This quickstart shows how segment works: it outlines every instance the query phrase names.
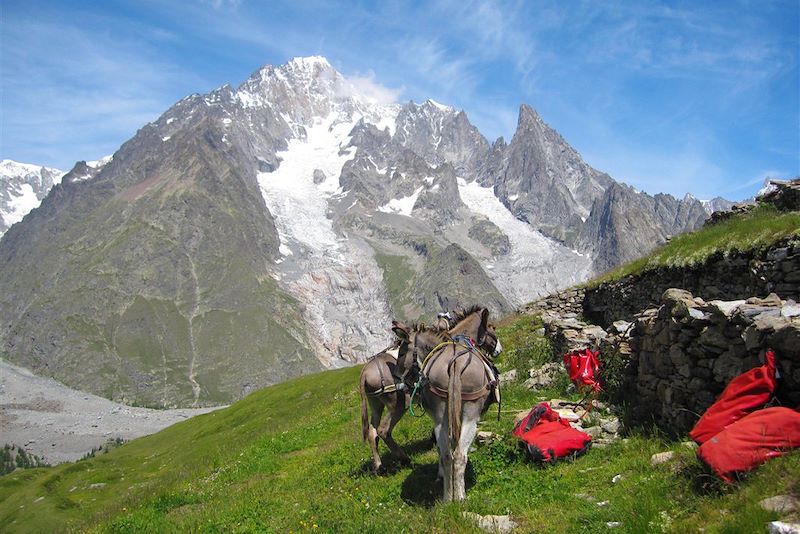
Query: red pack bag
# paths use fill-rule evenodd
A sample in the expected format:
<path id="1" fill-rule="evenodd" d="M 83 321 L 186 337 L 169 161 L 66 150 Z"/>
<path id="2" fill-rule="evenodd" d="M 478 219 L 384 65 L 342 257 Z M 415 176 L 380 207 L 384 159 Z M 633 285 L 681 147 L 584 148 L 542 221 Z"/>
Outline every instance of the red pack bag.
<path id="1" fill-rule="evenodd" d="M 553 463 L 559 459 L 572 456 L 577 456 L 587 451 L 591 444 L 592 439 L 590 435 L 574 428 L 556 412 L 546 402 L 542 402 L 530 410 L 526 417 L 515 426 L 512 433 L 524 442 L 527 450 L 533 460 L 543 463 Z"/>
<path id="2" fill-rule="evenodd" d="M 756 411 L 733 423 L 699 447 L 697 451 L 698 457 L 726 482 L 732 483 L 737 473 L 747 472 L 770 459 L 784 454 L 790 450 L 800 446 L 800 413 L 787 407 L 772 407 Z"/>
<path id="3" fill-rule="evenodd" d="M 748 414 L 765 406 L 770 399 L 775 389 L 777 380 L 776 371 L 775 356 L 772 349 L 767 349 L 765 356 L 765 362 L 762 366 L 754 368 L 738 376 L 731 381 L 716 401 L 706 411 L 695 425 L 689 435 L 696 442 L 701 445 L 717 434 L 725 428 Z"/>
<path id="4" fill-rule="evenodd" d="M 599 368 L 598 351 L 593 351 L 587 348 L 586 349 L 565 354 L 563 358 L 566 367 L 571 381 L 580 389 L 587 386 L 596 392 L 601 390 L 599 382 L 595 377 Z"/>

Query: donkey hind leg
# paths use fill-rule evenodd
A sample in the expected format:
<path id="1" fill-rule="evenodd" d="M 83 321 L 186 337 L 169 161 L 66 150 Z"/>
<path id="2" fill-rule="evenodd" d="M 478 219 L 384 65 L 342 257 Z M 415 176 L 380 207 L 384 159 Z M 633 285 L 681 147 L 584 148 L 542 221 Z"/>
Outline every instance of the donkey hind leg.
<path id="1" fill-rule="evenodd" d="M 394 399 L 386 404 L 390 415 L 383 421 L 378 429 L 378 435 L 387 445 L 390 449 L 393 455 L 405 462 L 410 462 L 410 459 L 403 449 L 397 444 L 392 435 L 393 428 L 402 417 L 405 410 L 404 396 L 403 392 L 397 392 L 388 395 Z"/>
<path id="2" fill-rule="evenodd" d="M 458 501 L 463 501 L 466 495 L 465 480 L 465 476 L 468 457 L 468 452 L 474 440 L 477 433 L 477 425 L 480 418 L 483 404 L 483 398 L 476 401 L 471 401 L 465 402 L 462 408 L 462 424 L 459 442 L 454 448 L 453 469 L 453 500 Z"/>
<path id="3" fill-rule="evenodd" d="M 437 480 L 443 480 L 443 486 L 444 500 L 447 501 L 452 489 L 451 485 L 452 461 L 452 456 L 449 444 L 449 432 L 447 414 L 447 403 L 445 399 L 434 397 L 429 404 L 430 406 L 430 414 L 434 423 L 434 433 L 436 437 L 437 448 L 439 453 L 438 471 Z"/>
<path id="4" fill-rule="evenodd" d="M 379 434 L 378 429 L 380 425 L 384 407 L 383 403 L 379 398 L 373 397 L 368 397 L 368 401 L 370 412 L 370 417 L 367 438 L 371 449 L 373 460 L 373 469 L 376 473 L 383 469 L 378 447 L 379 443 Z"/>

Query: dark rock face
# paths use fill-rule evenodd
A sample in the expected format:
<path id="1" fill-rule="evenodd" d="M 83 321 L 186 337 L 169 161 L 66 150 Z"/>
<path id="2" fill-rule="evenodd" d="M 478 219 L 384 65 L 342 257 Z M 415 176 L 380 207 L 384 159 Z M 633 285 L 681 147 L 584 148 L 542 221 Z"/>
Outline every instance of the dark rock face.
<path id="1" fill-rule="evenodd" d="M 148 125 L 122 147 L 96 177 L 86 181 L 74 180 L 86 171 L 80 163 L 29 217 L 29 223 L 12 227 L 1 243 L 0 349 L 5 358 L 85 390 L 116 399 L 158 405 L 212 404 L 231 400 L 257 387 L 320 368 L 306 340 L 296 305 L 279 290 L 266 272 L 266 264 L 277 255 L 277 233 L 252 175 L 241 171 L 256 161 L 242 150 L 219 144 L 224 134 L 200 105 L 182 114 L 183 102 L 166 113 L 188 123 L 166 140 L 156 126 Z"/>
<path id="2" fill-rule="evenodd" d="M 603 196 L 595 201 L 590 214 L 578 237 L 578 244 L 581 250 L 592 250 L 596 272 L 602 272 L 622 263 L 627 262 L 647 254 L 658 244 L 662 244 L 671 236 L 701 227 L 707 215 L 701 203 L 690 197 L 680 201 L 669 195 L 659 194 L 652 197 L 623 184 L 614 183 L 605 192 Z"/>
<path id="3" fill-rule="evenodd" d="M 572 245 L 582 224 L 582 219 L 588 216 L 591 205 L 613 181 L 610 177 L 593 169 L 584 162 L 576 151 L 566 143 L 560 135 L 545 124 L 535 111 L 524 104 L 520 109 L 517 129 L 511 142 L 505 151 L 505 165 L 496 182 L 498 195 L 517 217 L 530 223 L 548 236 Z"/>

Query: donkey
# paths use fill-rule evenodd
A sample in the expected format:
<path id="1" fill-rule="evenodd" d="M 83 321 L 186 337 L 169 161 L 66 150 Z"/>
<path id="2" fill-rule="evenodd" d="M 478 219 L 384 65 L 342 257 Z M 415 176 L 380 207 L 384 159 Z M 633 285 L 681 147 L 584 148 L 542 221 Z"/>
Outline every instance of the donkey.
<path id="1" fill-rule="evenodd" d="M 492 401 L 497 378 L 488 361 L 474 347 L 469 341 L 456 341 L 453 337 L 428 329 L 414 333 L 410 346 L 410 352 L 419 358 L 423 352 L 427 354 L 421 364 L 424 386 L 422 390 L 423 405 L 434 422 L 434 431 L 440 458 L 439 467 L 444 489 L 443 496 L 445 501 L 462 501 L 465 497 L 465 475 L 468 451 L 477 433 L 477 423 Z M 498 345 L 497 338 L 488 322 L 488 312 L 485 308 L 478 311 L 478 320 L 470 315 L 470 337 L 480 345 L 485 345 L 493 341 Z"/>
<path id="2" fill-rule="evenodd" d="M 406 462 L 410 459 L 392 437 L 392 431 L 405 412 L 406 407 L 410 404 L 410 392 L 418 378 L 419 368 L 415 357 L 409 354 L 408 348 L 412 332 L 421 331 L 430 331 L 424 339 L 439 340 L 427 347 L 426 354 L 449 333 L 466 335 L 474 337 L 477 333 L 483 308 L 474 307 L 456 313 L 455 317 L 450 316 L 434 329 L 428 329 L 423 325 L 416 325 L 413 330 L 401 323 L 394 321 L 392 329 L 397 337 L 398 345 L 373 356 L 364 366 L 359 379 L 361 403 L 362 437 L 369 442 L 373 458 L 373 471 L 381 472 L 383 467 L 378 449 L 379 438 L 386 443 L 393 455 Z M 497 354 L 502 349 L 492 327 L 491 327 L 481 348 L 488 353 Z M 389 417 L 381 422 L 384 409 L 387 409 Z M 421 337 L 419 347 L 422 348 L 426 346 Z"/>
<path id="3" fill-rule="evenodd" d="M 359 380 L 362 433 L 362 439 L 370 444 L 373 461 L 373 471 L 377 473 L 384 471 L 378 448 L 379 438 L 385 442 L 394 456 L 405 462 L 410 462 L 410 458 L 395 441 L 392 436 L 392 430 L 403 415 L 409 400 L 408 384 L 397 378 L 402 375 L 397 369 L 397 360 L 402 357 L 403 361 L 408 350 L 410 329 L 401 323 L 394 321 L 392 329 L 397 337 L 397 343 L 369 359 L 362 369 Z M 382 421 L 384 407 L 388 410 L 389 417 Z M 369 405 L 369 417 L 367 410 Z"/>

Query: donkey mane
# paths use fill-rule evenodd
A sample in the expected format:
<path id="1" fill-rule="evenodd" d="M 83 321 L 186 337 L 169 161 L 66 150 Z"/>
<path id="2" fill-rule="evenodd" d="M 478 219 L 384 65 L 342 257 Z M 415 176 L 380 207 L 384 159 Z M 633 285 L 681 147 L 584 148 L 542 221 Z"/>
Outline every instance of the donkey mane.
<path id="1" fill-rule="evenodd" d="M 474 305 L 469 308 L 465 309 L 464 308 L 454 311 L 455 316 L 454 321 L 458 322 L 466 318 L 466 317 L 483 309 L 483 307 L 479 305 Z"/>
<path id="2" fill-rule="evenodd" d="M 426 332 L 439 335 L 441 337 L 447 336 L 447 328 L 441 329 L 435 325 L 431 326 L 427 325 L 423 322 L 419 322 L 412 325 L 411 330 L 419 332 Z"/>

